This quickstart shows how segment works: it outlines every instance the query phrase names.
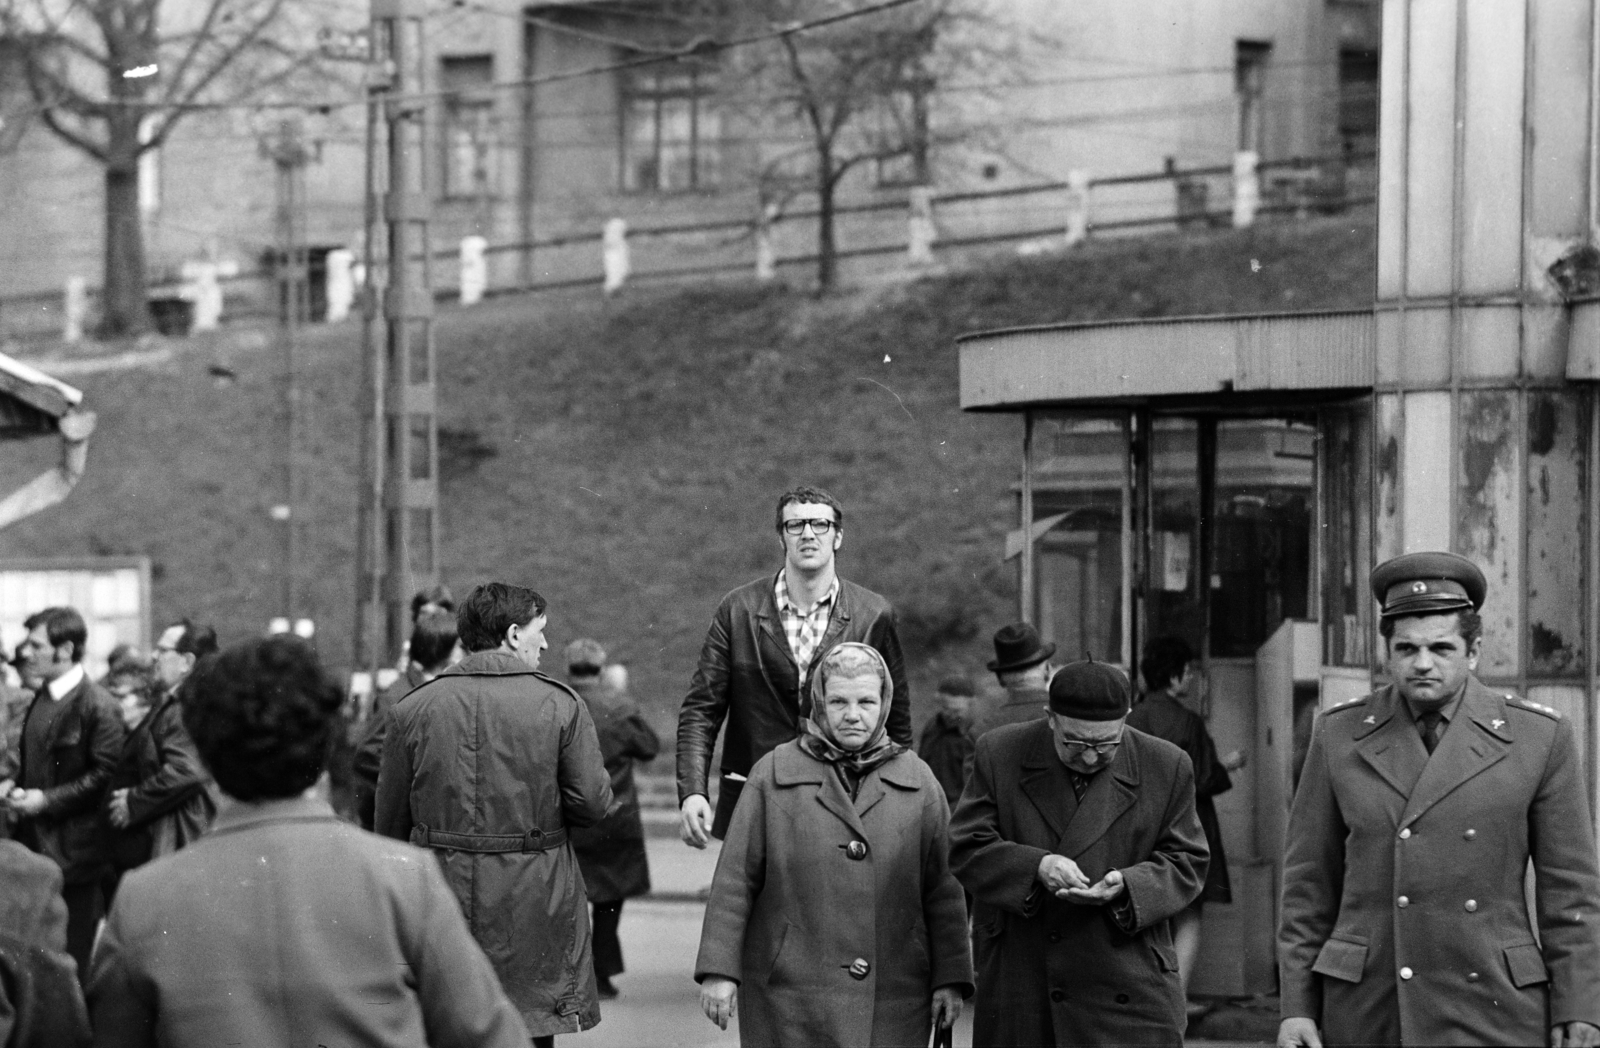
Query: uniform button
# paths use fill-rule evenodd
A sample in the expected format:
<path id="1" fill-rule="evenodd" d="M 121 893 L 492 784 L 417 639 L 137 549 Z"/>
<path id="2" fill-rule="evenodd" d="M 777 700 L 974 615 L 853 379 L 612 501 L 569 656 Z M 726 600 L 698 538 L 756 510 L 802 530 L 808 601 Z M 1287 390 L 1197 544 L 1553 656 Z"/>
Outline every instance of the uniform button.
<path id="1" fill-rule="evenodd" d="M 1049 997 L 1052 1002 L 1057 1003 L 1063 1002 L 1066 998 L 1066 994 L 1061 989 L 1055 989 L 1050 991 Z"/>
<path id="2" fill-rule="evenodd" d="M 859 861 L 865 859 L 868 853 L 868 847 L 865 842 L 858 840 L 853 840 L 848 843 L 845 849 L 848 858 Z"/>
<path id="3" fill-rule="evenodd" d="M 1398 897 L 1397 904 L 1399 907 L 1404 908 L 1409 905 L 1409 898 L 1403 895 Z"/>
<path id="4" fill-rule="evenodd" d="M 871 966 L 869 962 L 863 958 L 857 958 L 849 965 L 847 970 L 852 977 L 858 980 L 862 980 L 866 978 L 870 972 Z"/>
<path id="5" fill-rule="evenodd" d="M 1467 912 L 1476 912 L 1478 905 L 1475 900 L 1470 899 L 1465 902 L 1464 907 Z"/>
<path id="6" fill-rule="evenodd" d="M 1399 837 L 1403 840 L 1409 839 L 1411 835 L 1411 831 L 1408 827 L 1400 831 Z"/>
<path id="7" fill-rule="evenodd" d="M 1469 828 L 1464 832 L 1463 837 L 1467 840 L 1474 840 L 1477 835 L 1477 830 Z"/>
<path id="8" fill-rule="evenodd" d="M 1479 981 L 1480 977 L 1479 973 L 1475 972 L 1469 972 L 1466 977 L 1469 982 L 1474 982 Z"/>
<path id="9" fill-rule="evenodd" d="M 1059 943 L 1062 937 L 1059 932 L 1051 932 L 1048 936 L 1048 941 L 1052 943 Z"/>
<path id="10" fill-rule="evenodd" d="M 1127 1004 L 1130 999 L 1130 995 L 1126 993 L 1118 993 L 1115 998 L 1115 1002 L 1119 1004 Z"/>
<path id="11" fill-rule="evenodd" d="M 1413 970 L 1409 967 L 1402 967 L 1399 972 L 1401 979 L 1406 980 L 1410 980 L 1413 976 Z"/>

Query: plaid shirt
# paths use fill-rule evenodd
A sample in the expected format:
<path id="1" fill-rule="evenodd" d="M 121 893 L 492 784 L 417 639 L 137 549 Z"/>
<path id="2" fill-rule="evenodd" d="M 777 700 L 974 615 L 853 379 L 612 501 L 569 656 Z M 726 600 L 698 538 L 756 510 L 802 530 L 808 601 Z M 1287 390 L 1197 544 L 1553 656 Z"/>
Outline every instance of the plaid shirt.
<path id="1" fill-rule="evenodd" d="M 779 571 L 775 588 L 775 596 L 780 618 L 792 653 L 798 668 L 800 681 L 804 682 L 810 663 L 825 632 L 840 589 L 837 576 L 827 593 L 808 612 L 802 613 L 789 598 L 785 568 Z"/>

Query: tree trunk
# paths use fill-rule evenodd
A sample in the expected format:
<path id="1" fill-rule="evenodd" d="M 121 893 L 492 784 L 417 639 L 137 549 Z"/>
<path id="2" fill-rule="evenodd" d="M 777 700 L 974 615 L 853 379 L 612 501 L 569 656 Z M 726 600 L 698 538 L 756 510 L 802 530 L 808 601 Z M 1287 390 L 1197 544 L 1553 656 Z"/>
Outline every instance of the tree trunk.
<path id="1" fill-rule="evenodd" d="M 826 150 L 819 158 L 818 197 L 818 275 L 819 294 L 825 294 L 833 290 L 837 283 L 837 269 L 838 265 L 835 220 L 835 192 L 837 180 L 833 170 L 832 158 Z"/>
<path id="2" fill-rule="evenodd" d="M 146 295 L 145 254 L 139 196 L 139 168 L 136 149 L 132 153 L 133 159 L 107 162 L 105 169 L 105 241 L 101 331 L 102 337 L 113 338 L 140 334 L 149 328 L 149 312 Z"/>

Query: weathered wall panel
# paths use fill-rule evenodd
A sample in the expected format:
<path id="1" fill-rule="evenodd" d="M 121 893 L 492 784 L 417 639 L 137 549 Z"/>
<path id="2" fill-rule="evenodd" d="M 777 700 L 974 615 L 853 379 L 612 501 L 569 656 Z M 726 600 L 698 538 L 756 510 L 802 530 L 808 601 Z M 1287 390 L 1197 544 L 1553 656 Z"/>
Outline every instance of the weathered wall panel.
<path id="1" fill-rule="evenodd" d="M 1588 496 L 1588 446 L 1586 398 L 1578 392 L 1534 391 L 1529 394 L 1527 428 L 1527 566 L 1526 575 L 1529 676 L 1578 676 L 1586 671 L 1586 633 L 1583 610 L 1585 579 L 1585 519 Z"/>
<path id="2" fill-rule="evenodd" d="M 1526 15 L 1523 2 L 1504 0 L 1485 3 L 1469 1 L 1464 8 L 1466 80 L 1464 86 L 1461 201 L 1461 261 L 1460 290 L 1467 294 L 1493 294 L 1514 290 L 1519 284 L 1521 260 L 1524 46 Z"/>
<path id="3" fill-rule="evenodd" d="M 1412 0 L 1410 6 L 1409 74 L 1405 82 L 1393 89 L 1409 93 L 1406 153 L 1407 170 L 1406 211 L 1406 293 L 1412 297 L 1441 296 L 1450 293 L 1453 275 L 1455 196 L 1456 59 L 1457 0 Z"/>
<path id="4" fill-rule="evenodd" d="M 1398 394 L 1381 394 L 1376 397 L 1376 447 L 1374 459 L 1375 479 L 1374 497 L 1375 547 L 1373 565 L 1400 555 L 1403 549 L 1399 475 L 1403 432 L 1402 397 Z"/>
<path id="5" fill-rule="evenodd" d="M 1451 464 L 1452 434 L 1452 405 L 1448 391 L 1425 391 L 1405 395 L 1404 422 L 1400 476 L 1403 547 L 1405 552 L 1450 549 L 1452 490 Z"/>
<path id="6" fill-rule="evenodd" d="M 1477 563 L 1488 579 L 1489 595 L 1483 608 L 1484 638 L 1478 674 L 1488 677 L 1516 675 L 1520 671 L 1522 510 L 1521 445 L 1517 392 L 1508 390 L 1463 391 L 1459 407 L 1460 447 L 1457 498 L 1457 551 Z"/>
<path id="7" fill-rule="evenodd" d="M 1406 80 L 1407 28 L 1406 6 L 1402 3 L 1385 3 L 1383 7 L 1383 47 L 1381 53 L 1381 83 L 1392 87 L 1380 92 L 1377 264 L 1377 296 L 1380 301 L 1398 298 L 1404 293 L 1404 257 L 1406 171 L 1405 156 L 1407 106 L 1404 85 Z"/>

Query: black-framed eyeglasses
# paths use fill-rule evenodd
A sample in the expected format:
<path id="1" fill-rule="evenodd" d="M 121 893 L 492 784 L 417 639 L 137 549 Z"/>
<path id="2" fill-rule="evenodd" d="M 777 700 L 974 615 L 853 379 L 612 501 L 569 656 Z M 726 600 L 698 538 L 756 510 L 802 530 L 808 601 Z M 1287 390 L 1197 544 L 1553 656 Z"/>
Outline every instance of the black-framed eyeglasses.
<path id="1" fill-rule="evenodd" d="M 1092 749 L 1101 757 L 1110 756 L 1120 746 L 1121 740 L 1120 734 L 1116 739 L 1103 742 L 1093 743 L 1084 741 L 1063 739 L 1058 736 L 1059 741 L 1064 750 L 1075 755 L 1080 755 Z"/>
<path id="2" fill-rule="evenodd" d="M 814 534 L 818 536 L 826 536 L 837 526 L 836 522 L 830 519 L 804 518 L 784 520 L 782 527 L 787 534 L 795 536 L 802 535 L 808 524 L 812 529 Z"/>

